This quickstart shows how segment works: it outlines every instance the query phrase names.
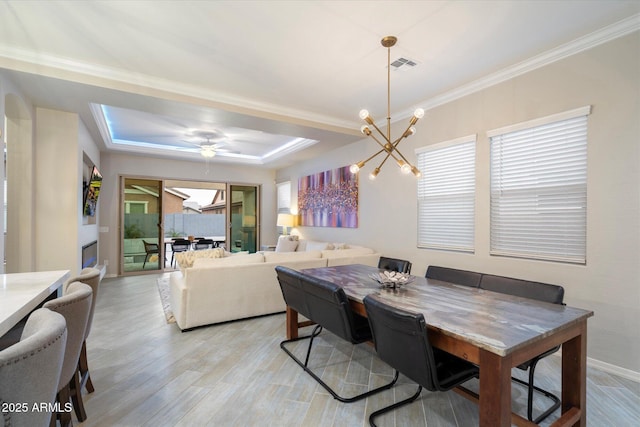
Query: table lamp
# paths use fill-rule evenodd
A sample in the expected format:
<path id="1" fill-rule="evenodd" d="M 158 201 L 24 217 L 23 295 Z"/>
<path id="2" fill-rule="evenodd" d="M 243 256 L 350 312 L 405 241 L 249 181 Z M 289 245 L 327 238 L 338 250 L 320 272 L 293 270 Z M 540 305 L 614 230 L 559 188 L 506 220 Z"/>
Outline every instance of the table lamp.
<path id="1" fill-rule="evenodd" d="M 277 218 L 277 222 L 276 224 L 277 226 L 281 226 L 283 230 L 283 235 L 287 235 L 287 227 L 292 227 L 294 224 L 294 220 L 293 215 L 289 214 L 278 214 Z"/>

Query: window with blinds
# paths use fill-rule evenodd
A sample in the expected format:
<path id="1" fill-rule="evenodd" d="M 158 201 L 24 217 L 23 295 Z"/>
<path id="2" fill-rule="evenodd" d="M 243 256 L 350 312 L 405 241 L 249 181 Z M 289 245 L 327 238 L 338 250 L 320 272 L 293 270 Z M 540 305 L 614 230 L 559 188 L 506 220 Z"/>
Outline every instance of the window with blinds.
<path id="1" fill-rule="evenodd" d="M 276 200 L 277 213 L 290 213 L 291 199 L 291 181 L 286 181 L 276 185 L 277 193 L 277 202 Z"/>
<path id="2" fill-rule="evenodd" d="M 591 107 L 583 107 L 575 110 L 489 132 L 491 157 L 490 244 L 490 254 L 497 255 L 586 264 L 587 147 L 587 118 Z"/>
<path id="3" fill-rule="evenodd" d="M 473 135 L 417 150 L 417 167 L 422 173 L 417 185 L 418 211 L 418 248 L 474 252 L 475 192 L 475 149 L 476 137 Z"/>

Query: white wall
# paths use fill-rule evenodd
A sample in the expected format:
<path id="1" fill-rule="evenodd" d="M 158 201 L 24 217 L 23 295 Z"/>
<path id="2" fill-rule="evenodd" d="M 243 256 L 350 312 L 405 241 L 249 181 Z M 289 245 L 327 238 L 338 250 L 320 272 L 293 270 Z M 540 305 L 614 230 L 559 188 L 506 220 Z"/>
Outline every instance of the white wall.
<path id="1" fill-rule="evenodd" d="M 33 114 L 32 110 L 19 95 L 12 93 L 4 97 L 6 117 L 6 139 L 7 143 L 6 164 L 7 193 L 6 197 L 8 209 L 6 213 L 7 232 L 5 236 L 5 249 L 9 248 L 5 254 L 6 268 L 7 273 L 30 271 L 34 268 L 35 255 L 34 246 L 34 219 L 33 204 L 35 191 L 31 191 L 34 183 L 34 173 Z"/>
<path id="2" fill-rule="evenodd" d="M 0 117 L 8 116 L 7 128 L 8 148 L 7 168 L 8 178 L 7 236 L 0 236 L 0 247 L 8 246 L 6 272 L 18 272 L 67 269 L 74 275 L 79 272 L 81 256 L 80 248 L 83 244 L 98 239 L 97 226 L 84 226 L 81 210 L 82 194 L 82 158 L 85 152 L 99 164 L 100 152 L 77 114 L 33 107 L 30 100 L 18 91 L 9 79 L 0 74 Z M 0 259 L 5 258 L 0 249 Z"/>
<path id="3" fill-rule="evenodd" d="M 415 178 L 401 175 L 393 164 L 385 165 L 376 181 L 370 182 L 366 177 L 373 166 L 367 165 L 361 175 L 359 194 L 359 229 L 343 229 L 300 227 L 297 231 L 306 238 L 369 245 L 387 256 L 409 259 L 413 264 L 413 274 L 423 275 L 430 264 L 460 268 L 563 285 L 567 304 L 595 311 L 595 316 L 588 321 L 589 338 L 588 352 L 591 362 L 629 377 L 640 379 L 640 45 L 640 32 L 632 34 L 427 111 L 417 126 L 418 134 L 400 145 L 403 154 L 415 162 L 415 148 L 477 133 L 476 176 L 476 220 L 475 255 L 416 248 L 417 203 Z M 587 265 L 577 265 L 489 256 L 489 145 L 486 131 L 493 129 L 579 107 L 593 105 L 589 119 L 588 140 Z M 276 182 L 291 180 L 294 188 L 300 176 L 350 164 L 368 157 L 378 147 L 368 138 L 308 162 L 277 171 Z M 392 127 L 392 134 L 403 130 L 404 122 Z"/>
<path id="4" fill-rule="evenodd" d="M 258 167 L 241 167 L 224 165 L 212 162 L 208 167 L 205 162 L 193 162 L 127 155 L 116 153 L 101 153 L 101 172 L 103 176 L 102 188 L 98 202 L 100 239 L 99 238 L 100 263 L 108 260 L 107 275 L 118 275 L 119 245 L 119 178 L 123 176 L 158 179 L 171 179 L 260 185 L 261 197 L 261 236 L 259 244 L 275 244 L 277 239 L 275 222 L 276 218 L 275 172 L 270 169 Z"/>
<path id="5" fill-rule="evenodd" d="M 79 123 L 79 115 L 55 110 L 36 108 L 36 147 L 34 151 L 35 165 L 34 192 L 35 222 L 35 241 L 36 271 L 67 269 L 78 272 L 78 242 L 79 224 L 78 220 L 79 190 L 81 188 L 80 163 L 77 146 Z"/>

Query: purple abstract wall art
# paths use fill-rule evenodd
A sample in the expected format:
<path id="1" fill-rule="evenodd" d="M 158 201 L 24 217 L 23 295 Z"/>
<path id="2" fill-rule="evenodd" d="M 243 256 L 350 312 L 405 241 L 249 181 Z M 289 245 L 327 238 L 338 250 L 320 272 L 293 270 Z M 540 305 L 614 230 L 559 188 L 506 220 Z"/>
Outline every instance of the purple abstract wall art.
<path id="1" fill-rule="evenodd" d="M 314 174 L 299 178 L 298 185 L 298 207 L 301 226 L 358 228 L 358 174 L 352 174 L 349 170 L 349 166 L 343 167 Z"/>

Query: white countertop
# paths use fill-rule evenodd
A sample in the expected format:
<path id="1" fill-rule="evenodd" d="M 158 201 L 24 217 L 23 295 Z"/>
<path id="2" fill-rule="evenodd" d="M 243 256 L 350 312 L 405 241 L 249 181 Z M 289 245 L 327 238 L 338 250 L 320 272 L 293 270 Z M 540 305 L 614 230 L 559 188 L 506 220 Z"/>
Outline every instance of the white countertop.
<path id="1" fill-rule="evenodd" d="M 0 274 L 0 336 L 7 332 L 24 317 L 26 316 L 42 302 L 52 293 L 62 286 L 65 281 L 70 277 L 70 272 L 67 270 L 54 271 L 32 272 L 22 273 Z"/>

